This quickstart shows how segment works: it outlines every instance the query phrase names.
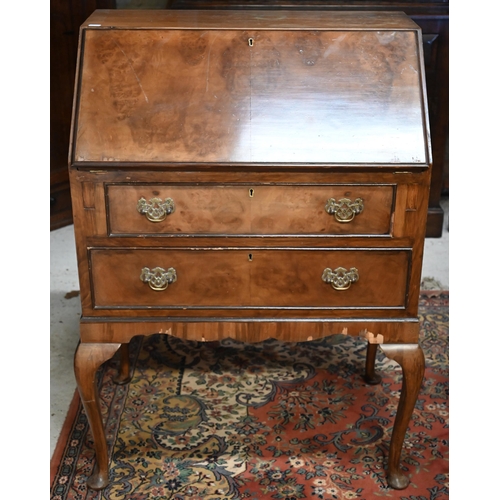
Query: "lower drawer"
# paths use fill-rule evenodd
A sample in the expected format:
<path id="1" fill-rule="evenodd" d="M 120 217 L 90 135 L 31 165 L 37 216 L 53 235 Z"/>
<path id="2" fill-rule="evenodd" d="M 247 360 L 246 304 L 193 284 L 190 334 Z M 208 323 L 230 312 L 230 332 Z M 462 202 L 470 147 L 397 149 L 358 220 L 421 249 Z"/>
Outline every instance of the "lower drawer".
<path id="1" fill-rule="evenodd" d="M 308 308 L 404 308 L 411 254 L 408 249 L 245 249 L 196 248 L 190 249 L 135 249 L 91 249 L 90 256 L 93 302 L 94 307 L 99 309 L 146 309 L 150 308 L 171 309 Z"/>

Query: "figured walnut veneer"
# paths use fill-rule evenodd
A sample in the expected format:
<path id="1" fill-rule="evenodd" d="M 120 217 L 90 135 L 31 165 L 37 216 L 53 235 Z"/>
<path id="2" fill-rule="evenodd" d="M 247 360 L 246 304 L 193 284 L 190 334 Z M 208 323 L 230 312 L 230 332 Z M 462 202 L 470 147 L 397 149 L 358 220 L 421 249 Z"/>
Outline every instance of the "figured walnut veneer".
<path id="1" fill-rule="evenodd" d="M 96 11 L 81 28 L 70 154 L 70 173 L 82 303 L 81 342 L 75 357 L 76 379 L 95 439 L 97 470 L 88 483 L 91 488 L 103 488 L 108 482 L 108 457 L 95 384 L 95 370 L 119 349 L 123 360 L 117 383 L 128 381 L 127 344 L 133 336 L 163 333 L 201 341 L 232 337 L 249 343 L 273 337 L 289 341 L 303 341 L 338 333 L 367 338 L 366 382 L 378 383 L 374 362 L 378 344 L 403 367 L 405 382 L 391 441 L 388 481 L 395 488 L 404 488 L 408 483 L 399 466 L 402 443 L 423 376 L 424 362 L 418 342 L 418 304 L 431 160 L 420 28 L 402 13 L 133 11 Z"/>

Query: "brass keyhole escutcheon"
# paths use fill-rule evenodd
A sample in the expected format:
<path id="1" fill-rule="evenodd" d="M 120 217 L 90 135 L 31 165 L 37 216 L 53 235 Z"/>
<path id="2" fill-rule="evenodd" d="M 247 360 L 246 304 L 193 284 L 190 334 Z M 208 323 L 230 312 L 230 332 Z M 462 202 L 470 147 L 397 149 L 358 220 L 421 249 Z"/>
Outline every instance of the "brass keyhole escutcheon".
<path id="1" fill-rule="evenodd" d="M 250 188 L 249 191 L 249 197 L 252 198 L 253 198 L 254 194 L 254 192 L 255 192 L 253 188 Z"/>
<path id="2" fill-rule="evenodd" d="M 254 39 L 253 38 L 249 38 L 248 41 L 249 46 L 252 47 L 253 47 L 254 43 Z"/>

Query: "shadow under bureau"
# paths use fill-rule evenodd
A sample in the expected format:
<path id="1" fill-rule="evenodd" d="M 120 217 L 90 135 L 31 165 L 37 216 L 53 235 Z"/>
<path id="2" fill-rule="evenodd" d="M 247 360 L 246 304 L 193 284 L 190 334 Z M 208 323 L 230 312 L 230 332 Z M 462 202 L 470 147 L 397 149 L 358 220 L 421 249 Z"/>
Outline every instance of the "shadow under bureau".
<path id="1" fill-rule="evenodd" d="M 122 361 L 118 382 L 125 383 L 129 377 L 128 344 L 133 336 L 162 333 L 203 342 L 231 337 L 248 343 L 273 338 L 289 341 L 307 341 L 335 333 L 367 338 L 366 381 L 371 384 L 381 380 L 374 370 L 377 346 L 402 366 L 404 380 L 388 458 L 388 481 L 393 488 L 404 489 L 409 481 L 399 468 L 403 440 L 424 375 L 424 358 L 419 342 L 418 302 L 431 166 L 430 147 L 420 28 L 402 13 L 375 13 L 284 11 L 158 11 L 104 10 L 95 12 L 81 27 L 69 163 L 82 307 L 79 344 L 75 357 L 76 380 L 94 437 L 97 466 L 87 485 L 98 490 L 108 484 L 108 454 L 95 380 L 96 369 L 120 349 Z"/>

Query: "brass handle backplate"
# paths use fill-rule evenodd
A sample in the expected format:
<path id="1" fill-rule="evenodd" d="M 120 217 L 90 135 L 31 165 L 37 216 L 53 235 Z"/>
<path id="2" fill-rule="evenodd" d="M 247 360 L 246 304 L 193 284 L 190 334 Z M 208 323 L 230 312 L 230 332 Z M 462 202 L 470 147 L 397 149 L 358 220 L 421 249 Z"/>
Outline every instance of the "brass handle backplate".
<path id="1" fill-rule="evenodd" d="M 338 222 L 344 223 L 351 222 L 354 218 L 354 217 L 362 212 L 364 208 L 364 204 L 362 198 L 357 198 L 354 202 L 347 198 L 342 198 L 337 201 L 333 198 L 330 198 L 325 205 L 325 209 L 328 214 L 333 215 Z"/>
<path id="2" fill-rule="evenodd" d="M 139 213 L 145 215 L 148 220 L 152 222 L 160 222 L 164 220 L 168 215 L 174 212 L 175 208 L 174 202 L 171 198 L 167 198 L 163 201 L 162 199 L 158 198 L 151 198 L 148 203 L 145 198 L 141 197 L 138 201 L 137 205 L 137 209 Z"/>
<path id="3" fill-rule="evenodd" d="M 339 267 L 334 270 L 328 268 L 324 269 L 322 276 L 322 280 L 326 283 L 330 284 L 336 290 L 347 290 L 351 285 L 351 284 L 357 282 L 359 278 L 358 270 L 354 267 L 349 270 L 342 267 Z"/>
<path id="4" fill-rule="evenodd" d="M 173 283 L 177 280 L 177 276 L 176 271 L 172 266 L 166 270 L 160 267 L 156 267 L 151 270 L 148 267 L 144 267 L 141 272 L 140 278 L 143 282 L 148 283 L 151 289 L 158 291 L 165 290 L 168 286 L 168 285 Z"/>

